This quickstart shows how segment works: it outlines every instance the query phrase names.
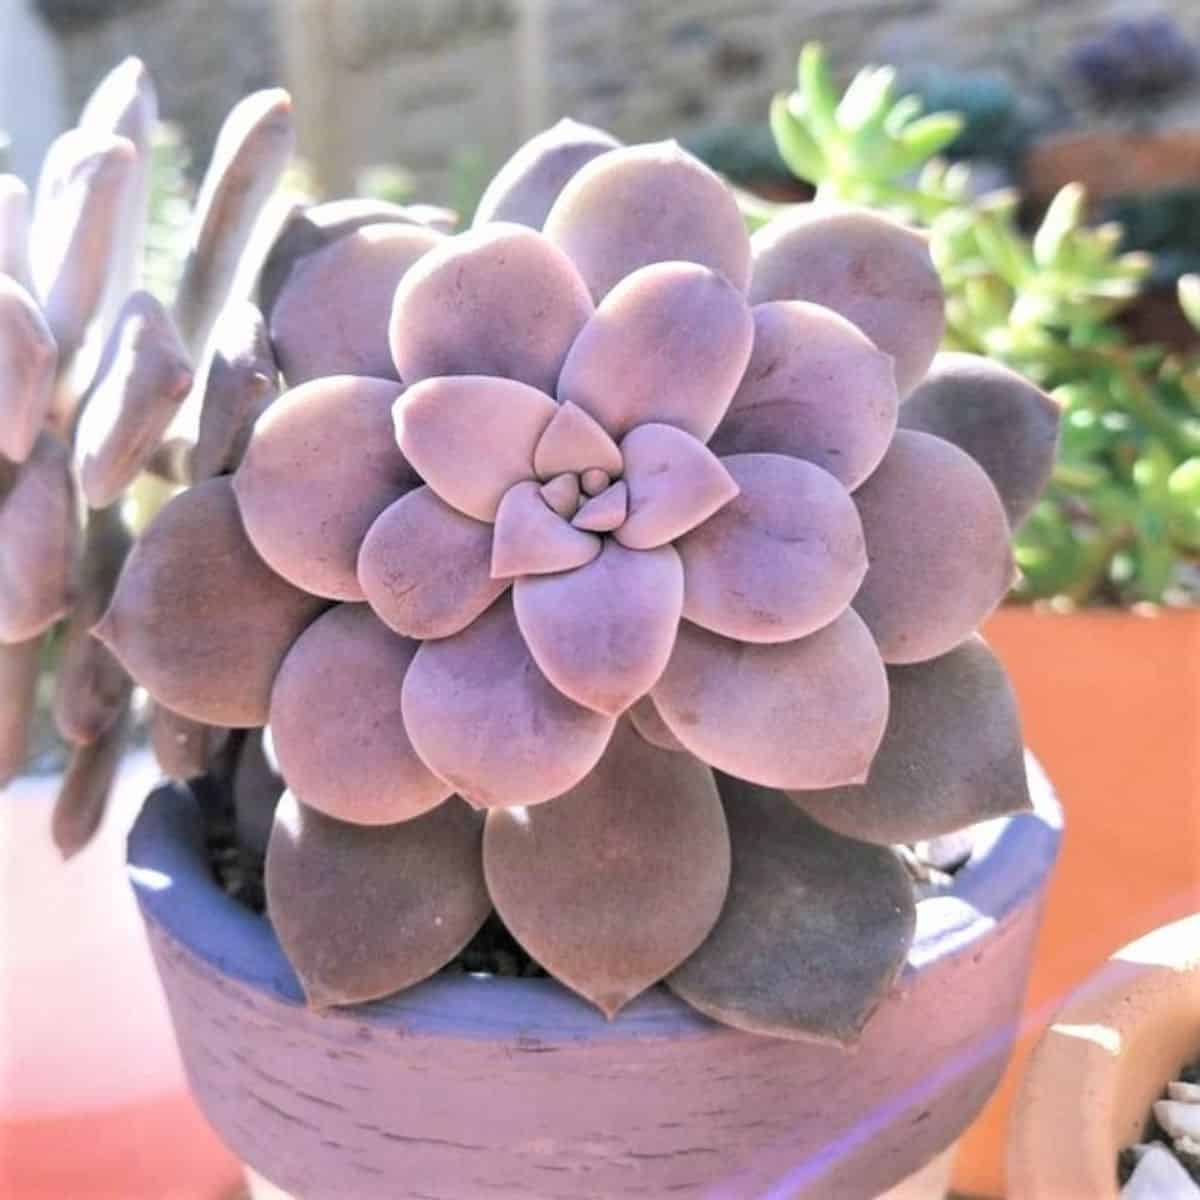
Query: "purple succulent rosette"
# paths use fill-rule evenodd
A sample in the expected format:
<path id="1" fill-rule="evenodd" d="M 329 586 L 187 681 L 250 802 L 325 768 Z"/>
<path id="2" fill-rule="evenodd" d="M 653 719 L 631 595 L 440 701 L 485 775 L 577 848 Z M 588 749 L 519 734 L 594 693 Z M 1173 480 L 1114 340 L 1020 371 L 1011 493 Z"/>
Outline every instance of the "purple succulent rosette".
<path id="1" fill-rule="evenodd" d="M 351 222 L 275 267 L 271 342 L 289 388 L 258 420 L 237 471 L 194 487 L 168 504 L 134 550 L 99 633 L 141 683 L 172 711 L 218 726 L 268 726 L 285 785 L 267 853 L 268 912 L 313 1004 L 353 1003 L 395 991 L 439 970 L 495 910 L 533 959 L 610 1015 L 659 980 L 717 1020 L 774 1035 L 851 1041 L 897 976 L 913 934 L 913 892 L 893 846 L 1027 807 L 1020 734 L 1008 681 L 975 630 L 1011 585 L 1010 524 L 1028 511 L 1049 470 L 1057 422 L 1052 405 L 1026 381 L 979 360 L 947 355 L 929 373 L 943 329 L 942 291 L 922 237 L 868 211 L 807 206 L 750 238 L 725 183 L 673 143 L 623 147 L 601 132 L 566 121 L 524 146 L 491 183 L 472 229 L 451 237 L 417 223 Z M 987 456 L 989 422 L 1019 431 L 1006 454 Z"/>

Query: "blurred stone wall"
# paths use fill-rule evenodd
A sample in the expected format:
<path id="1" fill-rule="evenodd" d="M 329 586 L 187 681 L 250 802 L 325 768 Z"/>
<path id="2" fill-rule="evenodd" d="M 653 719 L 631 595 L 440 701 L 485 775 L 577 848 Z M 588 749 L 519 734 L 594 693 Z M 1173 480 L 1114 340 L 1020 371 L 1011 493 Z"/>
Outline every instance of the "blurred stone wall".
<path id="1" fill-rule="evenodd" d="M 412 171 L 423 194 L 440 200 L 449 194 L 456 157 L 475 147 L 480 167 L 493 168 L 524 137 L 565 114 L 605 126 L 627 139 L 687 135 L 703 127 L 760 121 L 771 94 L 791 81 L 798 49 L 808 38 L 823 40 L 843 73 L 872 60 L 917 69 L 930 66 L 994 69 L 1032 95 L 1054 76 L 1067 48 L 1117 15 L 1168 12 L 1192 38 L 1200 42 L 1200 0 L 30 0 L 37 6 L 90 13 L 60 35 L 69 98 L 75 104 L 108 64 L 134 49 L 147 59 L 161 84 L 165 114 L 183 120 L 203 157 L 222 115 L 236 94 L 282 79 L 295 93 L 302 148 L 331 192 L 350 189 L 359 166 L 379 162 L 401 163 Z M 1200 122 L 1200 94 L 1165 119 Z"/>

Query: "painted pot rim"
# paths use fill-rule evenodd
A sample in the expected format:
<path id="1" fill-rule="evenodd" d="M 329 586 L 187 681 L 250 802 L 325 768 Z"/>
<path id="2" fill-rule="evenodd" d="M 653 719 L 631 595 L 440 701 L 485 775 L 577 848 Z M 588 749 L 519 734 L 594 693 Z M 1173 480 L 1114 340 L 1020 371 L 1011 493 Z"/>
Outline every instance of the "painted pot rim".
<path id="1" fill-rule="evenodd" d="M 282 1003 L 304 1008 L 303 992 L 268 920 L 251 912 L 221 890 L 209 869 L 198 805 L 188 788 L 167 783 L 150 794 L 129 836 L 128 875 L 145 916 L 213 969 Z M 383 999 L 325 1013 L 325 1020 L 379 1021 L 434 1035 L 490 1039 L 505 1037 L 602 1040 L 656 1036 L 704 1036 L 723 1028 L 659 986 L 650 988 L 611 1021 L 553 978 L 530 979 L 466 974 L 437 976 Z M 1034 810 L 981 824 L 972 855 L 945 891 L 917 902 L 917 932 L 899 986 L 903 986 L 914 974 L 982 937 L 1000 924 L 1042 887 L 1059 849 L 1063 811 L 1044 772 L 1030 754 L 1025 755 Z"/>
<path id="2" fill-rule="evenodd" d="M 1053 1200 L 1066 1195 L 1086 1195 L 1097 1200 L 1117 1200 L 1116 1157 L 1120 1149 L 1138 1139 L 1139 1128 L 1179 1067 L 1200 1055 L 1200 917 L 1199 913 L 1163 925 L 1116 951 L 1101 968 L 1066 999 L 1039 1040 L 1029 1060 L 1013 1112 L 1008 1151 L 1008 1174 L 1013 1200 Z M 1061 1155 L 1062 1146 L 1072 1146 L 1072 1155 Z"/>

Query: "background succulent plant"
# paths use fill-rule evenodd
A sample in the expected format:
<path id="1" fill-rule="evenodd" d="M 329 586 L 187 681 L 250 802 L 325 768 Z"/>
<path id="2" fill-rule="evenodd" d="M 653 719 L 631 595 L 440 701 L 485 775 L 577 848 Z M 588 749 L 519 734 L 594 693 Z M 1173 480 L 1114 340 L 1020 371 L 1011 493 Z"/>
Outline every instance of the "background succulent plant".
<path id="1" fill-rule="evenodd" d="M 913 890 L 891 843 L 935 836 L 1029 804 L 1013 697 L 998 663 L 973 632 L 1011 583 L 1010 522 L 1025 516 L 1050 468 L 1058 412 L 1024 379 L 968 355 L 923 384 L 944 330 L 943 292 L 923 237 L 865 209 L 812 205 L 748 238 L 734 195 L 710 169 L 672 143 L 624 147 L 599 130 L 566 121 L 525 144 L 484 191 L 471 229 L 449 236 L 443 214 L 364 201 L 320 205 L 293 214 L 267 259 L 258 288 L 267 331 L 256 352 L 278 362 L 287 389 L 259 415 L 243 450 L 165 505 L 131 551 L 97 635 L 168 709 L 207 726 L 270 729 L 246 740 L 231 782 L 242 828 L 256 841 L 283 785 L 266 849 L 267 912 L 314 1006 L 362 1002 L 422 980 L 456 956 L 494 910 L 531 957 L 609 1015 L 660 979 L 698 1009 L 736 1026 L 782 1036 L 852 1041 L 903 965 L 915 924 Z M 971 442 L 965 411 L 1006 427 L 1007 455 Z"/>
<path id="2" fill-rule="evenodd" d="M 1017 599 L 1052 599 L 1076 603 L 1196 602 L 1200 494 L 1192 488 L 1200 446 L 1200 355 L 1132 344 L 1114 319 L 1138 295 L 1153 266 L 1150 255 L 1123 251 L 1122 229 L 1113 223 L 1088 226 L 1084 189 L 1072 184 L 1058 193 L 1032 235 L 1019 227 L 1019 196 L 1007 190 L 976 197 L 966 165 L 948 166 L 935 155 L 956 136 L 959 123 L 953 113 L 921 114 L 919 101 L 897 94 L 888 69 L 864 70 L 839 99 L 819 46 L 811 45 L 801 55 L 798 90 L 775 101 L 771 123 L 781 151 L 794 172 L 816 185 L 818 198 L 848 199 L 914 222 L 928 230 L 931 253 L 946 292 L 945 350 L 976 353 L 1011 367 L 1051 393 L 1062 412 L 1062 436 L 1053 476 L 1043 499 L 1016 531 Z M 779 208 L 752 202 L 749 217 L 755 223 L 778 216 Z"/>

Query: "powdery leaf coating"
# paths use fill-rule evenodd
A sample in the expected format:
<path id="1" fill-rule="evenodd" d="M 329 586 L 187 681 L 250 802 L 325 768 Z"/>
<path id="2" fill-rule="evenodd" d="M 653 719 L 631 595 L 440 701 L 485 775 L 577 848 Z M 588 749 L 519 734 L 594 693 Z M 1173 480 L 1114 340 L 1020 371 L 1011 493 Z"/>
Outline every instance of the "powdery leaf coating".
<path id="1" fill-rule="evenodd" d="M 405 276 L 397 290 L 389 324 L 389 340 L 394 364 L 402 380 L 411 385 L 432 377 L 452 375 L 487 375 L 516 380 L 553 395 L 566 353 L 593 310 L 587 290 L 570 260 L 548 240 L 524 226 L 496 223 L 460 234 L 427 253 Z"/>
<path id="2" fill-rule="evenodd" d="M 395 634 L 365 605 L 340 605 L 322 615 L 305 630 L 285 656 L 271 692 L 270 721 L 274 750 L 287 785 L 308 806 L 343 821 L 367 825 L 391 824 L 412 819 L 441 803 L 453 790 L 432 774 L 411 747 L 401 713 L 401 694 L 405 676 L 418 644 Z"/>
<path id="3" fill-rule="evenodd" d="M 630 432 L 621 444 L 628 495 L 628 516 L 613 537 L 630 549 L 647 549 L 668 543 L 710 518 L 737 495 L 738 485 L 723 463 L 694 437 L 670 425 L 646 424 Z"/>
<path id="4" fill-rule="evenodd" d="M 429 767 L 472 803 L 484 807 L 533 805 L 566 793 L 594 767 L 613 733 L 613 720 L 573 703 L 555 689 L 540 673 L 519 631 L 510 598 L 505 595 L 460 635 L 422 644 L 405 678 L 402 713 L 412 744 Z"/>
<path id="5" fill-rule="evenodd" d="M 324 602 L 291 586 L 262 563 L 245 534 L 229 477 L 220 477 L 198 484 L 169 501 L 142 534 L 126 562 L 111 605 L 95 632 L 153 698 L 182 716 L 215 726 L 252 727 L 266 723 L 271 684 L 288 648 L 322 608 Z"/>
<path id="6" fill-rule="evenodd" d="M 0 174 L 0 274 L 8 276 L 28 292 L 33 292 L 33 287 L 29 259 L 29 241 L 31 206 L 28 187 L 17 175 Z"/>
<path id="7" fill-rule="evenodd" d="M 627 714 L 634 729 L 649 743 L 661 749 L 676 752 L 686 752 L 686 749 L 662 719 L 650 695 L 646 695 L 633 704 L 629 709 Z"/>
<path id="8" fill-rule="evenodd" d="M 490 908 L 481 866 L 482 817 L 460 801 L 451 801 L 418 818 L 391 826 L 366 827 L 337 821 L 302 804 L 289 791 L 279 801 L 267 851 L 265 879 L 269 918 L 313 1008 L 361 1003 L 404 989 L 434 974 L 463 948 L 487 918 Z"/>
<path id="9" fill-rule="evenodd" d="M 63 859 L 68 860 L 89 844 L 101 824 L 129 733 L 130 711 L 127 704 L 113 723 L 92 742 L 73 748 L 50 819 L 52 838 Z"/>
<path id="10" fill-rule="evenodd" d="M 886 733 L 864 784 L 830 790 L 791 793 L 791 798 L 813 818 L 845 836 L 883 844 L 905 844 L 943 835 L 982 821 L 1031 808 L 1016 700 L 1003 666 L 979 636 L 973 636 L 947 654 L 924 663 L 889 668 L 890 711 Z"/>
<path id="11" fill-rule="evenodd" d="M 751 254 L 743 220 L 732 192 L 712 170 L 672 141 L 616 149 L 585 164 L 568 182 L 551 209 L 544 226 L 546 236 L 563 248 L 575 263 L 597 303 L 633 272 L 654 262 L 681 261 L 703 265 L 722 274 L 743 293 L 750 280 Z"/>
<path id="12" fill-rule="evenodd" d="M 122 307 L 103 354 L 94 381 L 84 399 L 75 434 L 75 456 L 84 497 L 92 508 L 101 509 L 115 503 L 152 457 L 190 389 L 193 377 L 190 359 L 164 307 L 150 292 L 132 292 Z"/>
<path id="13" fill-rule="evenodd" d="M 590 470 L 601 470 L 612 476 L 619 475 L 624 467 L 619 448 L 602 426 L 591 415 L 574 403 L 568 401 L 560 404 L 535 447 L 533 463 L 535 473 L 539 479 L 548 480 L 567 472 L 576 474 Z"/>
<path id="14" fill-rule="evenodd" d="M 691 1006 L 725 1024 L 759 1035 L 853 1045 L 902 970 L 915 930 L 915 901 L 905 868 L 892 850 L 840 837 L 805 816 L 781 793 L 718 775 L 732 845 L 732 866 L 727 898 L 717 925 L 701 947 L 665 982 Z"/>
<path id="15" fill-rule="evenodd" d="M 41 432 L 29 457 L 20 467 L 10 488 L 0 498 L 0 642 L 23 642 L 44 631 L 68 611 L 75 597 L 75 575 L 80 539 L 76 492 L 71 470 L 70 453 L 65 444 L 51 433 Z"/>
<path id="16" fill-rule="evenodd" d="M 300 260 L 291 271 L 271 310 L 271 335 L 281 369 L 289 386 L 324 376 L 342 374 L 388 378 L 397 377 L 388 342 L 388 324 L 394 293 L 405 274 L 420 257 L 444 239 L 442 235 L 417 224 L 394 223 L 369 225 L 349 233 Z"/>
<path id="17" fill-rule="evenodd" d="M 536 481 L 527 480 L 516 484 L 505 494 L 496 517 L 490 571 L 495 580 L 509 580 L 523 575 L 557 573 L 581 567 L 596 558 L 603 548 L 603 541 L 594 534 L 574 528 L 548 506 Z"/>
<path id="18" fill-rule="evenodd" d="M 753 304 L 779 300 L 804 300 L 825 306 L 852 321 L 880 350 L 894 358 L 895 381 L 902 399 L 922 380 L 939 346 L 944 329 L 944 295 L 924 235 L 877 213 L 857 208 L 830 209 L 806 204 L 787 217 L 768 223 L 753 236 L 754 276 L 749 292 Z"/>
<path id="19" fill-rule="evenodd" d="M 42 637 L 38 636 L 24 642 L 8 644 L 0 641 L 0 789 L 5 788 L 24 766 L 29 752 L 30 736 L 40 670 Z"/>
<path id="20" fill-rule="evenodd" d="M 30 240 L 32 277 L 47 320 L 64 363 L 73 357 L 102 298 L 122 214 L 121 197 L 136 166 L 136 149 L 130 140 L 107 132 L 71 129 L 56 139 L 48 150 L 40 174 Z"/>
<path id="21" fill-rule="evenodd" d="M 891 358 L 878 349 L 855 325 L 830 309 L 801 301 L 774 301 L 754 306 L 754 348 L 737 392 L 709 446 L 719 454 L 762 452 L 787 454 L 812 462 L 838 479 L 849 491 L 857 487 L 878 465 L 895 430 L 899 403 Z"/>
<path id="22" fill-rule="evenodd" d="M 189 450 L 188 477 L 194 482 L 237 469 L 257 419 L 279 395 L 279 371 L 262 314 L 251 301 L 234 300 L 221 312 L 212 330 L 212 350 L 200 389 L 200 410 L 195 444 Z"/>
<path id="23" fill-rule="evenodd" d="M 310 255 L 365 226 L 392 224 L 424 226 L 439 232 L 449 232 L 454 222 L 435 219 L 433 215 L 447 216 L 447 210 L 435 210 L 427 206 L 404 206 L 374 198 L 356 197 L 306 206 L 297 205 L 285 219 L 267 254 L 259 276 L 257 291 L 263 313 L 269 317 L 272 313 L 276 299 L 294 267 Z"/>
<path id="24" fill-rule="evenodd" d="M 605 539 L 601 553 L 587 565 L 563 574 L 520 577 L 513 586 L 513 606 L 522 635 L 541 672 L 565 697 L 607 716 L 618 716 L 657 682 L 670 657 L 684 600 L 684 574 L 679 555 L 670 545 L 649 551 L 630 551 L 612 539 Z"/>
<path id="25" fill-rule="evenodd" d="M 489 812 L 482 855 L 488 889 L 502 919 L 526 951 L 559 980 L 595 1004 L 610 1019 L 634 997 L 668 973 L 700 945 L 717 920 L 728 887 L 730 856 L 727 826 L 711 770 L 690 756 L 668 753 L 649 745 L 622 721 L 594 772 L 555 803 L 527 810 Z"/>
<path id="26" fill-rule="evenodd" d="M 297 587 L 328 598 L 351 601 L 364 598 L 357 577 L 357 558 L 362 539 L 378 515 L 400 496 L 421 482 L 394 439 L 391 412 L 402 387 L 391 381 L 342 376 L 309 382 L 284 394 L 259 418 L 233 481 L 247 535 L 264 562 Z"/>
<path id="27" fill-rule="evenodd" d="M 227 305 L 239 273 L 246 274 L 248 243 L 294 149 L 295 134 L 290 95 L 281 89 L 267 89 L 250 94 L 235 105 L 223 122 L 195 204 L 187 252 L 177 293 L 174 315 L 186 345 L 198 354 L 221 311 Z"/>
<path id="28" fill-rule="evenodd" d="M 394 404 L 394 439 L 414 468 L 440 498 L 468 516 L 487 523 L 495 520 L 502 497 L 514 483 L 532 478 L 535 447 L 557 410 L 553 400 L 547 394 L 520 382 L 493 377 L 467 375 L 432 378 L 410 387 Z"/>
<path id="29" fill-rule="evenodd" d="M 887 678 L 879 654 L 864 622 L 849 608 L 827 627 L 803 639 L 772 645 L 751 645 L 727 639 L 682 621 L 672 658 L 651 696 L 662 719 L 689 751 L 717 769 L 766 786 L 798 789 L 835 786 L 863 780 L 883 736 L 888 710 Z"/>
<path id="30" fill-rule="evenodd" d="M 584 165 L 601 154 L 618 147 L 620 143 L 606 132 L 565 117 L 551 127 L 525 142 L 492 178 L 480 199 L 473 220 L 474 225 L 497 221 L 514 222 L 537 229 L 541 229 L 556 199 L 568 181 Z"/>
<path id="31" fill-rule="evenodd" d="M 604 490 L 586 500 L 572 519 L 571 524 L 578 529 L 599 533 L 613 532 L 625 522 L 628 511 L 628 489 L 624 480 L 619 480 Z"/>
<path id="32" fill-rule="evenodd" d="M 167 778 L 185 781 L 206 774 L 212 761 L 225 745 L 228 738 L 228 729 L 209 725 L 185 717 L 156 702 L 152 707 L 150 722 L 151 743 L 156 762 Z"/>
<path id="33" fill-rule="evenodd" d="M 119 718 L 130 698 L 134 684 L 110 650 L 90 634 L 92 627 L 101 619 L 109 604 L 121 569 L 132 544 L 132 536 L 121 515 L 120 505 L 93 513 L 87 523 L 76 599 L 59 637 L 59 655 L 54 678 L 55 687 L 53 709 L 56 728 L 66 741 L 77 744 L 92 743 Z"/>
<path id="34" fill-rule="evenodd" d="M 606 296 L 577 338 L 564 363 L 557 391 L 561 402 L 573 402 L 591 414 L 615 439 L 647 421 L 675 425 L 705 442 L 717 428 L 750 358 L 754 326 L 744 295 L 723 276 L 693 262 L 655 262 L 622 279 Z"/>
<path id="35" fill-rule="evenodd" d="M 423 486 L 406 494 L 382 512 L 365 536 L 358 558 L 358 579 L 366 599 L 380 619 L 398 634 L 422 640 L 449 636 L 465 628 L 507 588 L 508 582 L 491 578 L 492 527 L 464 515 L 442 502 L 429 487 Z"/>
<path id="36" fill-rule="evenodd" d="M 0 274 L 0 454 L 14 462 L 25 462 L 50 410 L 57 363 L 57 347 L 40 309 L 24 287 L 6 275 Z"/>
<path id="37" fill-rule="evenodd" d="M 743 454 L 722 459 L 740 493 L 703 524 L 684 536 L 677 545 L 686 577 L 684 617 L 727 638 L 750 642 L 782 642 L 804 637 L 830 623 L 850 604 L 867 571 L 866 545 L 857 511 L 847 491 L 834 477 L 812 463 L 778 454 Z"/>
<path id="38" fill-rule="evenodd" d="M 1026 518 L 1049 481 L 1057 447 L 1060 409 L 1048 395 L 1020 374 L 982 357 L 961 353 L 938 354 L 927 377 L 900 409 L 900 426 L 936 435 L 964 450 L 982 466 L 1000 494 L 1011 528 L 1015 528 Z"/>
<path id="39" fill-rule="evenodd" d="M 944 654 L 966 638 L 1000 602 L 1013 580 L 1010 532 L 999 495 L 981 467 L 963 451 L 935 436 L 901 429 L 876 472 L 859 488 L 854 497 L 863 524 L 870 566 L 853 606 L 874 634 L 885 663 L 916 663 Z"/>

